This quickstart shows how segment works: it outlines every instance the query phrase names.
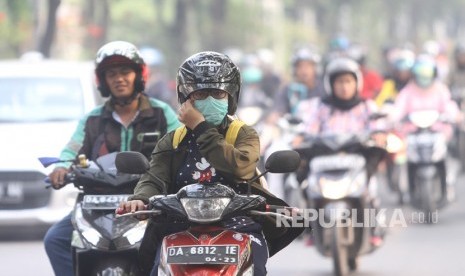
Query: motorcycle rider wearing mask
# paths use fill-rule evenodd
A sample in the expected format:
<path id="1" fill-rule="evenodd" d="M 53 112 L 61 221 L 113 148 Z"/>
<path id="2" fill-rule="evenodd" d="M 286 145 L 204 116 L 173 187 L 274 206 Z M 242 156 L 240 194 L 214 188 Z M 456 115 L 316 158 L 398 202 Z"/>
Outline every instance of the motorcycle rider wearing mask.
<path id="1" fill-rule="evenodd" d="M 185 135 L 175 150 L 173 143 L 175 132 L 168 133 L 159 142 L 154 150 L 150 164 L 150 172 L 160 178 L 170 194 L 175 193 L 185 185 L 193 183 L 209 183 L 220 182 L 228 185 L 240 193 L 244 193 L 245 184 L 237 184 L 256 176 L 256 169 L 259 158 L 259 137 L 254 129 L 246 125 L 241 126 L 234 144 L 226 142 L 225 135 L 232 121 L 232 117 L 235 113 L 241 89 L 241 77 L 238 67 L 224 54 L 208 51 L 195 54 L 185 60 L 179 68 L 177 76 L 177 92 L 180 105 L 178 113 L 179 120 L 185 125 Z M 224 227 L 249 234 L 254 237 L 252 244 L 254 275 L 265 275 L 267 258 L 286 246 L 301 233 L 302 229 L 292 228 L 276 228 L 275 224 L 260 225 L 249 217 L 241 217 L 241 223 L 232 219 L 224 223 Z M 157 275 L 157 267 L 159 263 L 160 247 L 164 236 L 187 229 L 186 224 L 164 222 L 158 219 L 150 219 L 140 249 L 141 265 L 146 274 Z M 160 183 L 146 173 L 140 180 L 130 200 L 121 204 L 118 211 L 131 212 L 144 209 L 151 196 L 161 194 Z M 264 196 L 270 204 L 287 206 L 284 202 L 268 192 L 258 183 L 252 183 L 252 192 Z"/>
<path id="2" fill-rule="evenodd" d="M 97 107 L 81 119 L 74 133 L 60 155 L 60 160 L 72 160 L 82 153 L 89 159 L 93 160 L 108 153 L 131 150 L 139 151 L 149 158 L 155 143 L 142 143 L 143 134 L 148 133 L 158 132 L 162 135 L 177 128 L 180 124 L 173 109 L 167 103 L 154 99 L 149 99 L 144 93 L 146 74 L 145 64 L 138 50 L 133 44 L 123 41 L 115 41 L 106 44 L 98 50 L 95 62 L 96 67 L 95 71 L 100 92 L 102 97 L 111 97 L 102 105 Z M 65 217 L 50 228 L 44 238 L 45 248 L 55 274 L 61 276 L 74 275 L 71 251 L 71 239 L 73 228 L 70 214 Z M 70 163 L 64 163 L 57 166 L 49 176 L 52 187 L 56 189 L 62 188 L 65 176 L 69 171 Z"/>
<path id="3" fill-rule="evenodd" d="M 423 54 L 418 56 L 412 68 L 412 79 L 400 92 L 395 101 L 395 105 L 391 117 L 391 121 L 398 123 L 410 113 L 415 111 L 430 110 L 436 110 L 451 122 L 459 122 L 461 119 L 457 104 L 452 100 L 450 92 L 446 85 L 437 79 L 437 70 L 436 63 L 433 58 L 428 55 Z M 443 131 L 448 139 L 451 139 L 453 128 L 449 125 L 437 124 L 438 130 Z M 410 132 L 411 130 L 407 124 L 402 132 Z"/>

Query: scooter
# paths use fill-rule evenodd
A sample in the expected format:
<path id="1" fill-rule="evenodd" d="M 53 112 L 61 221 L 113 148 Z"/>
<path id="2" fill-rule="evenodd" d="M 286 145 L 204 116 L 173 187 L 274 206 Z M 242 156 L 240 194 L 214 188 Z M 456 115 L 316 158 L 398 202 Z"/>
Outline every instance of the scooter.
<path id="1" fill-rule="evenodd" d="M 66 185 L 71 183 L 80 191 L 77 198 L 72 214 L 72 222 L 74 226 L 72 237 L 72 250 L 74 271 L 74 275 L 100 275 L 137 275 L 140 271 L 137 258 L 138 254 L 138 249 L 146 227 L 146 222 L 132 217 L 128 217 L 117 220 L 114 211 L 122 201 L 126 201 L 129 195 L 133 193 L 133 190 L 141 175 L 129 174 L 118 174 L 115 165 L 116 153 L 111 153 L 100 157 L 95 161 L 88 161 L 84 155 L 79 156 L 79 161 L 71 167 L 71 171 L 65 178 Z M 43 157 L 39 159 L 43 166 L 47 167 L 52 164 L 67 161 L 56 158 Z"/>
<path id="2" fill-rule="evenodd" d="M 137 211 L 133 213 L 118 214 L 118 217 L 148 215 L 152 217 L 163 216 L 174 223 L 181 222 L 189 224 L 186 230 L 163 237 L 158 275 L 253 275 L 252 249 L 251 244 L 254 237 L 222 227 L 221 222 L 229 218 L 240 216 L 258 217 L 271 215 L 285 219 L 293 219 L 278 211 L 286 207 L 267 205 L 265 198 L 259 195 L 252 195 L 250 183 L 269 172 L 278 173 L 290 172 L 296 169 L 300 161 L 299 155 L 293 151 L 280 151 L 270 156 L 265 164 L 265 172 L 248 182 L 246 195 L 237 194 L 233 189 L 221 183 L 209 184 L 190 184 L 180 189 L 176 194 L 166 195 L 158 195 L 151 198 L 146 210 Z M 141 174 L 146 172 L 150 174 L 148 160 L 138 152 L 122 152 L 118 154 L 117 167 L 120 172 Z"/>
<path id="3" fill-rule="evenodd" d="M 309 204 L 308 208 L 318 211 L 318 219 L 310 220 L 314 237 L 314 243 L 321 255 L 333 258 L 333 269 L 335 275 L 346 275 L 349 270 L 353 271 L 357 270 L 358 257 L 372 252 L 380 246 L 383 240 L 378 237 L 382 236 L 381 229 L 377 226 L 377 222 L 383 222 L 383 217 L 378 217 L 374 220 L 376 209 L 374 205 L 375 195 L 370 190 L 370 179 L 385 156 L 386 152 L 384 148 L 376 146 L 369 135 L 338 134 L 312 137 L 307 137 L 299 147 L 294 149 L 300 153 L 303 159 L 308 160 L 308 186 L 306 190 Z M 379 233 L 376 240 L 374 236 L 375 231 Z"/>
<path id="4" fill-rule="evenodd" d="M 446 123 L 448 122 L 441 119 L 440 114 L 436 111 L 428 111 L 419 111 L 408 114 L 408 121 L 417 129 L 407 135 L 407 157 L 410 201 L 412 206 L 424 211 L 426 218 L 430 218 L 433 212 L 447 203 L 446 163 L 447 151 L 447 142 L 444 133 L 433 129 L 434 124 L 441 122 Z M 432 222 L 432 219 L 427 219 L 426 222 Z"/>

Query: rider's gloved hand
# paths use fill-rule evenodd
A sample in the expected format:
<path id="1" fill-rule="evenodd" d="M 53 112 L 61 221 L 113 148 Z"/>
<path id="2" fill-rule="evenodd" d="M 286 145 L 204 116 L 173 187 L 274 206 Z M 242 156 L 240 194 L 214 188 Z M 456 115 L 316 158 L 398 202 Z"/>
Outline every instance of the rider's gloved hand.
<path id="1" fill-rule="evenodd" d="M 62 167 L 56 167 L 49 175 L 50 182 L 52 186 L 54 189 L 58 189 L 62 188 L 65 184 L 65 177 L 66 175 L 69 171 L 69 169 Z"/>

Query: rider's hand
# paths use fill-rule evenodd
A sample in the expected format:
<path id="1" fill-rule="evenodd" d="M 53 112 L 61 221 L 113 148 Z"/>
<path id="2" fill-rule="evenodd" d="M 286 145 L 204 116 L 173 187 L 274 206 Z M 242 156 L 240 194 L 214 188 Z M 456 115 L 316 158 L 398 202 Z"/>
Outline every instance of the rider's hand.
<path id="1" fill-rule="evenodd" d="M 204 121 L 205 121 L 205 119 L 202 113 L 193 106 L 193 102 L 190 100 L 188 100 L 183 103 L 179 109 L 178 113 L 178 117 L 179 121 L 185 125 L 188 128 L 192 130 L 200 123 Z"/>
<path id="2" fill-rule="evenodd" d="M 301 145 L 304 140 L 304 136 L 300 135 L 296 135 L 298 136 L 295 136 L 291 144 L 291 145 L 293 148 L 297 148 Z"/>
<path id="3" fill-rule="evenodd" d="M 387 144 L 387 134 L 385 133 L 379 132 L 381 133 L 376 133 L 371 136 L 372 140 L 374 141 L 376 146 L 383 148 L 385 148 Z"/>
<path id="4" fill-rule="evenodd" d="M 63 187 L 65 183 L 64 182 L 66 174 L 69 172 L 69 169 L 62 167 L 56 167 L 49 175 L 49 177 L 51 184 L 54 189 L 59 189 Z"/>
<path id="5" fill-rule="evenodd" d="M 139 200 L 129 200 L 131 201 L 121 202 L 119 206 L 115 211 L 116 215 L 117 214 L 133 213 L 140 210 L 147 210 L 146 206 L 143 201 Z M 141 215 L 136 217 L 139 219 L 142 220 L 147 219 L 147 215 Z"/>

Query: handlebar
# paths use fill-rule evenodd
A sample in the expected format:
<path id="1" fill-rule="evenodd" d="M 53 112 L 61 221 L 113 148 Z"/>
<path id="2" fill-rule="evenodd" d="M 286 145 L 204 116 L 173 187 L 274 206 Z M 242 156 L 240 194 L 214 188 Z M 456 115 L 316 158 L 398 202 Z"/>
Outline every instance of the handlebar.
<path id="1" fill-rule="evenodd" d="M 71 172 L 65 175 L 64 182 L 61 186 L 60 188 L 61 188 L 71 183 L 75 180 L 75 174 Z M 49 176 L 47 176 L 44 180 L 45 183 L 49 185 L 46 185 L 45 187 L 46 189 L 53 188 L 55 188 L 51 185 L 51 181 Z"/>
<path id="2" fill-rule="evenodd" d="M 131 216 L 148 215 L 157 216 L 155 215 L 160 215 L 162 212 L 159 210 L 138 210 L 140 211 L 124 213 L 120 213 L 116 212 L 116 218 L 126 217 Z"/>

